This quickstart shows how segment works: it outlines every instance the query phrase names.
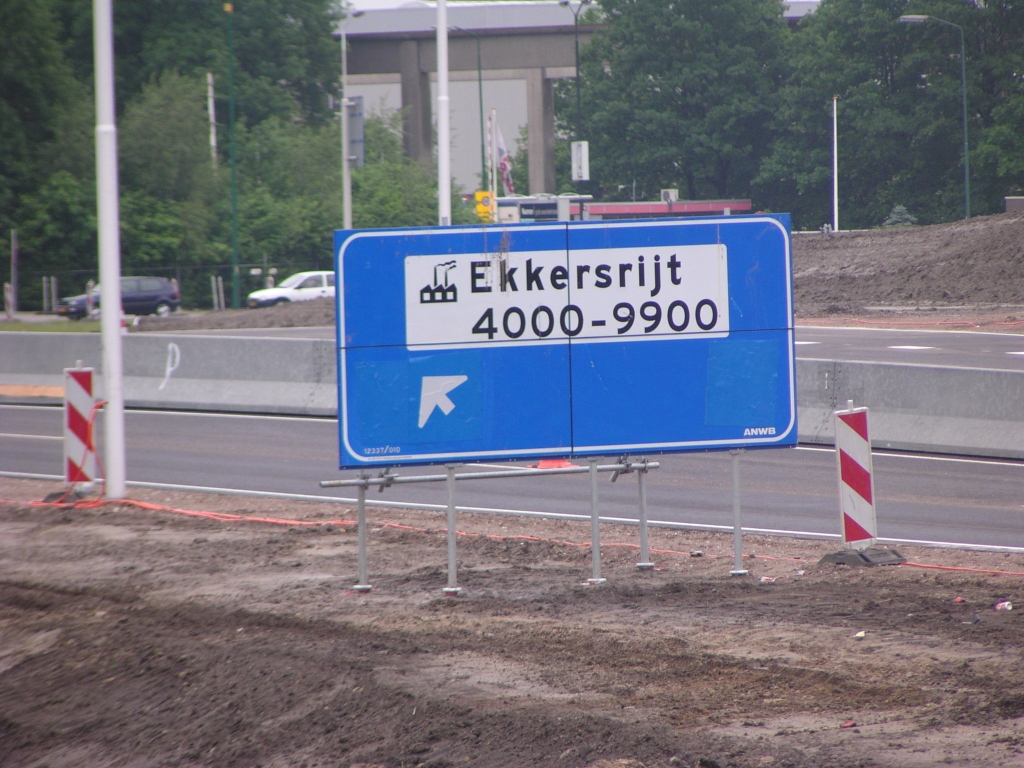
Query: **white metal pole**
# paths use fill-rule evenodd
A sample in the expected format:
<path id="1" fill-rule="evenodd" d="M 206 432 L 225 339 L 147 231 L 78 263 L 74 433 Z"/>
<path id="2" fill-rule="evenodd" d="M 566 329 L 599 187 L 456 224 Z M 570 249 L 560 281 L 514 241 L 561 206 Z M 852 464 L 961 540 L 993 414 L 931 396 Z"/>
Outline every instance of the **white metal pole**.
<path id="1" fill-rule="evenodd" d="M 345 27 L 343 22 L 341 28 L 341 48 L 342 68 L 341 91 L 342 180 L 343 192 L 343 228 L 349 230 L 353 228 L 352 217 L 351 178 L 350 156 L 351 150 L 349 132 L 349 101 L 347 95 L 347 40 Z"/>
<path id="2" fill-rule="evenodd" d="M 9 307 L 12 314 L 18 311 L 17 303 L 18 291 L 18 234 L 16 229 L 11 229 L 11 272 L 12 300 Z"/>
<path id="3" fill-rule="evenodd" d="M 598 506 L 597 467 L 597 459 L 592 457 L 589 461 L 589 475 L 591 495 L 591 523 L 592 545 L 592 577 L 587 581 L 592 584 L 599 584 L 607 581 L 601 575 L 600 531 Z"/>
<path id="4" fill-rule="evenodd" d="M 449 108 L 448 35 L 447 10 L 446 0 L 437 0 L 437 35 L 438 109 L 438 200 L 439 224 L 443 226 L 451 225 L 451 183 L 450 160 L 450 112 Z"/>
<path id="5" fill-rule="evenodd" d="M 639 497 L 640 555 L 640 562 L 635 566 L 641 570 L 650 570 L 654 568 L 654 564 L 650 560 L 649 551 L 646 486 L 646 467 L 637 469 Z"/>
<path id="6" fill-rule="evenodd" d="M 354 585 L 354 590 L 362 592 L 371 591 L 372 587 L 368 582 L 367 565 L 366 496 L 366 485 L 359 485 L 358 490 L 358 518 L 357 522 L 358 530 L 358 584 Z"/>
<path id="7" fill-rule="evenodd" d="M 838 162 L 837 101 L 838 97 L 834 95 L 833 100 L 833 231 L 839 232 L 839 212 L 838 189 Z"/>
<path id="8" fill-rule="evenodd" d="M 736 576 L 747 575 L 748 571 L 743 568 L 742 555 L 742 538 L 740 492 L 740 476 L 739 471 L 741 450 L 732 450 L 730 453 L 732 461 L 733 509 L 734 531 L 734 568 L 729 574 Z"/>
<path id="9" fill-rule="evenodd" d="M 106 498 L 123 498 L 126 490 L 126 478 L 121 320 L 119 207 L 113 47 L 112 0 L 93 0 L 96 125 L 96 162 L 98 237 L 101 289 L 101 322 L 102 354 L 106 404 L 104 412 L 105 453 L 104 460 Z"/>
<path id="10" fill-rule="evenodd" d="M 455 465 L 447 465 L 447 487 L 448 495 L 447 518 L 447 551 L 448 567 L 447 587 L 443 589 L 443 594 L 456 596 L 461 593 L 461 588 L 457 586 L 456 535 L 455 483 Z"/>
<path id="11" fill-rule="evenodd" d="M 488 171 L 489 188 L 492 212 L 491 219 L 493 223 L 497 222 L 497 177 L 498 173 L 497 168 L 497 113 L 496 108 L 492 108 L 489 118 L 489 138 Z"/>
<path id="12" fill-rule="evenodd" d="M 215 114 L 214 87 L 214 81 L 212 73 L 208 71 L 207 76 L 207 101 L 210 131 L 209 141 L 210 145 L 211 160 L 214 171 L 216 171 L 218 166 L 217 145 L 216 119 Z"/>

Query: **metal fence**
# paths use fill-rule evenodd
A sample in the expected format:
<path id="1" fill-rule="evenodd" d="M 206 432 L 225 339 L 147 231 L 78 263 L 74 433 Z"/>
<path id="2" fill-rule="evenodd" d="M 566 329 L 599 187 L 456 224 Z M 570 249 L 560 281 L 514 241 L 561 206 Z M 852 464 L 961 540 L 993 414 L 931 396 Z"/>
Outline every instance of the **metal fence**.
<path id="1" fill-rule="evenodd" d="M 61 270 L 35 271 L 23 269 L 19 271 L 17 304 L 19 311 L 54 312 L 56 305 L 55 299 L 85 293 L 87 284 L 90 280 L 98 282 L 98 270 Z M 190 265 L 169 267 L 150 267 L 123 272 L 123 274 L 166 277 L 176 279 L 181 295 L 182 307 L 192 309 L 216 309 L 210 281 L 220 278 L 230 294 L 231 265 Z M 326 269 L 322 264 L 310 262 L 286 265 L 255 263 L 239 265 L 242 302 L 249 292 L 265 287 L 267 274 L 271 273 L 277 283 L 295 272 Z"/>

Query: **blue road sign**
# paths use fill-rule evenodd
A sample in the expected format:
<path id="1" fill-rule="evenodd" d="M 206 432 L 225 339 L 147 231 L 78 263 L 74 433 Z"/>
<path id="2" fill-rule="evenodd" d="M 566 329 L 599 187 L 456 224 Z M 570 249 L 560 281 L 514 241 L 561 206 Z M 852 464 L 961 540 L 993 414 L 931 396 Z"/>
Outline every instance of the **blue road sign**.
<path id="1" fill-rule="evenodd" d="M 340 464 L 342 468 L 560 456 L 614 455 L 794 445 L 797 439 L 789 219 L 785 214 L 671 220 L 336 232 Z"/>

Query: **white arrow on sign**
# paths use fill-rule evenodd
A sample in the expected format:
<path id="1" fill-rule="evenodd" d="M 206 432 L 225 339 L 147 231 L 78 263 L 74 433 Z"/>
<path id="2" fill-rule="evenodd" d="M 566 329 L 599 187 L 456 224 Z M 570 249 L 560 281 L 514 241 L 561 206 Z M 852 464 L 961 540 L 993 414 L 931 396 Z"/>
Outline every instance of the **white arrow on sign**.
<path id="1" fill-rule="evenodd" d="M 418 427 L 423 429 L 435 407 L 440 409 L 447 416 L 456 407 L 447 394 L 468 380 L 467 375 L 457 375 L 455 376 L 424 376 L 422 379 L 421 396 L 419 412 Z"/>

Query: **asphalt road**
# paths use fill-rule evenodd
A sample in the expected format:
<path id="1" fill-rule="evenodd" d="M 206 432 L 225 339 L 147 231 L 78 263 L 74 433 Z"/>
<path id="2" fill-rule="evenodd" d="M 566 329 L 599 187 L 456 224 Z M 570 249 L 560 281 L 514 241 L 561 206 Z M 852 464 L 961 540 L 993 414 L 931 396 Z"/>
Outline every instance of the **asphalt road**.
<path id="1" fill-rule="evenodd" d="M 926 331 L 868 328 L 846 328 L 798 326 L 796 332 L 797 358 L 919 364 L 971 368 L 989 368 L 1024 371 L 1024 335 L 1015 333 L 996 333 L 949 330 Z M 248 337 L 335 339 L 334 327 L 303 328 L 251 329 L 189 331 L 190 335 L 243 336 Z"/>
<path id="2" fill-rule="evenodd" d="M 330 419 L 202 414 L 177 412 L 129 411 L 126 418 L 129 480 L 240 489 L 352 497 L 352 490 L 320 490 L 319 480 L 338 478 L 336 423 Z M 889 538 L 999 546 L 1024 547 L 1024 463 L 899 455 L 876 453 L 874 461 L 879 535 Z M 741 460 L 744 527 L 813 533 L 838 533 L 837 481 L 833 451 L 803 448 L 747 452 Z M 663 468 L 650 472 L 648 484 L 649 514 L 651 520 L 731 526 L 730 456 L 723 454 L 690 454 L 659 457 Z M 461 506 L 579 514 L 589 513 L 589 491 L 586 477 L 568 476 L 459 483 L 456 502 Z M 55 474 L 61 473 L 60 408 L 0 406 L 0 471 Z M 636 519 L 638 494 L 635 477 L 626 475 L 613 484 L 603 475 L 600 486 L 602 515 Z M 440 484 L 394 487 L 381 494 L 372 489 L 369 498 L 439 504 L 446 502 L 444 485 Z"/>

